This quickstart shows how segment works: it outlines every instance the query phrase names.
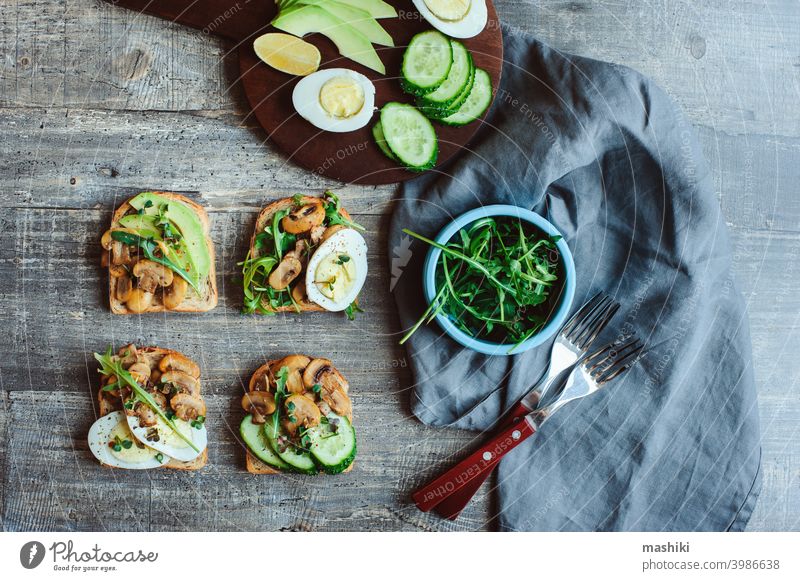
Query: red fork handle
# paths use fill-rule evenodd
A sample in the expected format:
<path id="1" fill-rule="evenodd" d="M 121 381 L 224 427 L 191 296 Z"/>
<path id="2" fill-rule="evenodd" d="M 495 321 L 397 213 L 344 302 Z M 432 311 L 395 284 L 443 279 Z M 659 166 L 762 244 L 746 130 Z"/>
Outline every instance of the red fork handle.
<path id="1" fill-rule="evenodd" d="M 434 509 L 440 516 L 455 521 L 466 506 L 474 496 L 485 481 L 489 477 L 493 470 L 486 470 L 467 484 L 462 487 L 459 491 L 448 496 L 435 506 Z M 504 415 L 495 430 L 495 432 L 505 429 L 521 420 L 527 414 L 532 411 L 520 401 Z"/>
<path id="2" fill-rule="evenodd" d="M 427 512 L 443 501 L 447 497 L 460 491 L 477 478 L 483 476 L 484 480 L 497 464 L 501 458 L 536 432 L 531 422 L 525 419 L 503 429 L 465 459 L 425 486 L 414 493 L 412 497 L 420 510 Z"/>

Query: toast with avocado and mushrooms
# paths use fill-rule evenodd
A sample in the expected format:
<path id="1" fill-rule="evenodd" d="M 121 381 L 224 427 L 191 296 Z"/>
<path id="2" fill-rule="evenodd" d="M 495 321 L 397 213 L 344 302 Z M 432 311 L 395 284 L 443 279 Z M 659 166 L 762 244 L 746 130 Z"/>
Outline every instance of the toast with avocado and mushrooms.
<path id="1" fill-rule="evenodd" d="M 111 311 L 116 314 L 133 314 L 168 311 L 185 312 L 203 312 L 211 310 L 217 305 L 218 297 L 215 272 L 213 244 L 209 236 L 209 221 L 207 213 L 201 206 L 181 195 L 167 192 L 143 192 L 123 203 L 114 213 L 110 229 L 103 234 L 101 242 L 104 249 L 103 264 L 109 270 L 109 299 Z"/>
<path id="2" fill-rule="evenodd" d="M 367 271 L 366 243 L 361 233 L 365 229 L 353 221 L 332 192 L 328 191 L 321 197 L 297 195 L 270 203 L 258 216 L 248 255 L 241 264 L 244 288 L 244 313 L 273 314 L 279 312 L 328 311 L 343 312 L 352 320 L 358 310 L 357 297 L 366 279 Z"/>
<path id="3" fill-rule="evenodd" d="M 249 382 L 249 390 L 242 398 L 241 405 L 247 413 L 240 426 L 240 434 L 247 447 L 246 465 L 248 472 L 255 474 L 277 474 L 283 472 L 314 474 L 320 473 L 337 474 L 351 470 L 356 454 L 356 438 L 352 423 L 352 405 L 348 395 L 349 383 L 328 359 L 295 354 L 265 364 L 254 373 Z"/>
<path id="4" fill-rule="evenodd" d="M 201 390 L 200 369 L 196 362 L 176 351 L 154 347 L 137 347 L 131 344 L 113 354 L 111 347 L 104 354 L 94 353 L 100 366 L 101 384 L 98 394 L 100 417 L 91 427 L 89 433 L 89 445 L 92 452 L 103 465 L 127 469 L 171 468 L 181 470 L 197 470 L 205 466 L 207 459 L 206 405 Z"/>

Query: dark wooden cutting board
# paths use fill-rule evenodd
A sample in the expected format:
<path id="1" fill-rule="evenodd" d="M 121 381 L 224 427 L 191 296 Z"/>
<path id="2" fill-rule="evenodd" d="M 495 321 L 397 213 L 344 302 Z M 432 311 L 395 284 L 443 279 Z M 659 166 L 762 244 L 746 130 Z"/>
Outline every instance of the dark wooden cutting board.
<path id="1" fill-rule="evenodd" d="M 315 173 L 345 182 L 365 184 L 387 184 L 411 179 L 419 174 L 400 168 L 380 152 L 372 139 L 371 127 L 375 119 L 364 128 L 348 133 L 331 133 L 321 131 L 300 117 L 293 108 L 291 98 L 293 88 L 300 78 L 276 71 L 259 60 L 252 47 L 253 40 L 261 34 L 274 30 L 268 24 L 275 15 L 276 7 L 273 0 L 106 0 L 111 4 L 154 15 L 213 34 L 234 42 L 239 54 L 240 79 L 255 116 L 273 142 L 285 152 L 290 160 Z M 432 28 L 416 11 L 411 0 L 387 0 L 397 9 L 399 17 L 379 21 L 394 39 L 395 47 L 375 47 L 386 67 L 386 75 L 381 75 L 339 55 L 334 46 L 328 39 L 317 33 L 304 38 L 317 46 L 323 56 L 320 68 L 343 67 L 358 71 L 372 80 L 376 88 L 376 107 L 390 101 L 413 102 L 400 88 L 398 78 L 403 51 L 412 37 L 419 32 Z M 499 86 L 503 57 L 502 35 L 496 11 L 490 0 L 486 0 L 490 21 L 478 37 L 462 40 L 472 53 L 476 64 L 491 75 L 495 89 Z M 481 124 L 479 120 L 464 127 L 447 127 L 435 123 L 439 144 L 438 166 L 464 147 Z"/>

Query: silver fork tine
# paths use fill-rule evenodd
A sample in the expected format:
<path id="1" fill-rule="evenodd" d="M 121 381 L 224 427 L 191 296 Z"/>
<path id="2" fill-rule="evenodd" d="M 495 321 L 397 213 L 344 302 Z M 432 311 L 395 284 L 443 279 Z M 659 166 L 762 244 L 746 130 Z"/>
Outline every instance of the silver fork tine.
<path id="1" fill-rule="evenodd" d="M 599 386 L 613 379 L 628 368 L 635 362 L 635 358 L 643 348 L 643 344 L 635 337 L 630 337 L 624 342 L 615 341 L 606 345 L 587 357 L 583 365 Z"/>
<path id="2" fill-rule="evenodd" d="M 598 303 L 602 301 L 605 295 L 601 292 L 598 292 L 586 303 L 566 322 L 561 331 L 561 334 L 566 337 L 571 333 L 574 326 L 584 319 L 584 318 Z"/>
<path id="3" fill-rule="evenodd" d="M 607 305 L 611 303 L 611 299 L 607 296 L 603 294 L 597 302 L 592 301 L 591 308 L 584 313 L 567 332 L 564 333 L 564 337 L 569 341 L 574 343 L 573 339 L 577 337 L 585 330 L 587 323 L 593 319 L 598 313 L 603 312 Z"/>
<path id="4" fill-rule="evenodd" d="M 585 329 L 573 342 L 579 349 L 584 350 L 588 348 L 599 334 L 603 330 L 620 307 L 619 303 L 610 300 L 588 323 Z"/>

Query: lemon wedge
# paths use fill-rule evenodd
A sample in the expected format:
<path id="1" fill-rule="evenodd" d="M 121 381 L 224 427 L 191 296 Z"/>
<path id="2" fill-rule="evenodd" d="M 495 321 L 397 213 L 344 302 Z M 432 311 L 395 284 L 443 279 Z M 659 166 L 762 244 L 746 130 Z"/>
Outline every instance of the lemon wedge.
<path id="1" fill-rule="evenodd" d="M 268 33 L 257 38 L 253 45 L 256 55 L 266 64 L 280 71 L 293 75 L 305 76 L 318 70 L 321 58 L 319 50 L 313 45 L 301 39 L 289 34 L 279 33 Z"/>

